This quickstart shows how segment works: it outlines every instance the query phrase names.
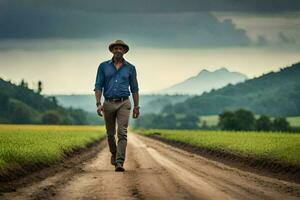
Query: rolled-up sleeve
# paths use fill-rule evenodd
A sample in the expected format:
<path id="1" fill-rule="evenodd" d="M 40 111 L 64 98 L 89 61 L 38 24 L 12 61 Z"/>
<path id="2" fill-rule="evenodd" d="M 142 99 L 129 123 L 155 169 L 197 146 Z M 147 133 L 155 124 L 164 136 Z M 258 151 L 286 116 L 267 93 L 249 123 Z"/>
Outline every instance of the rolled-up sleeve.
<path id="1" fill-rule="evenodd" d="M 134 93 L 139 91 L 138 83 L 137 78 L 137 73 L 135 68 L 133 65 L 131 75 L 130 74 L 130 79 L 129 84 L 130 82 L 130 87 L 131 93 Z"/>
<path id="2" fill-rule="evenodd" d="M 97 71 L 96 79 L 95 84 L 94 91 L 99 90 L 102 92 L 102 89 L 104 85 L 104 74 L 102 65 L 100 64 Z"/>

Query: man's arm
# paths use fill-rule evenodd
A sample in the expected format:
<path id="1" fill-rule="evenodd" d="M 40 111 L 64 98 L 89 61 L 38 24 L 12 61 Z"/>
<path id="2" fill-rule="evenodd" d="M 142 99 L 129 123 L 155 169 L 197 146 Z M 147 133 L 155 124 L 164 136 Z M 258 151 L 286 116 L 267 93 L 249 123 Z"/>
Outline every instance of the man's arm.
<path id="1" fill-rule="evenodd" d="M 137 78 L 137 73 L 135 68 L 133 65 L 131 76 L 130 74 L 129 85 L 130 83 L 130 88 L 134 101 L 134 105 L 136 105 L 136 107 L 139 103 L 139 96 L 138 91 L 139 93 L 139 88 Z"/>
<path id="2" fill-rule="evenodd" d="M 140 114 L 139 111 L 139 90 L 137 78 L 137 75 L 135 67 L 133 67 L 133 69 L 132 73 L 130 77 L 130 87 L 134 102 L 133 114 L 133 118 L 138 118 L 139 114 Z"/>
<path id="3" fill-rule="evenodd" d="M 104 81 L 104 75 L 101 64 L 100 64 L 98 68 L 96 78 L 94 92 L 95 90 L 96 104 L 101 103 L 102 87 L 103 89 Z"/>
<path id="4" fill-rule="evenodd" d="M 138 118 L 139 114 L 140 116 L 139 107 L 140 109 L 139 102 L 139 95 L 138 90 L 137 92 L 133 92 L 132 94 L 134 102 L 133 114 L 133 118 Z"/>
<path id="5" fill-rule="evenodd" d="M 100 106 L 101 101 L 102 91 L 100 90 L 95 90 L 95 95 L 97 108 L 99 103 Z"/>
<path id="6" fill-rule="evenodd" d="M 97 109 L 97 114 L 102 117 L 103 116 L 102 111 L 103 113 L 103 105 L 101 105 L 101 99 L 102 91 L 100 90 L 95 90 L 96 103 Z"/>
<path id="7" fill-rule="evenodd" d="M 95 90 L 95 94 L 97 110 L 98 115 L 100 115 L 102 117 L 103 106 L 101 104 L 101 100 L 102 90 L 104 83 L 104 75 L 101 65 L 101 63 L 98 68 L 96 78 L 94 92 Z"/>
<path id="8" fill-rule="evenodd" d="M 132 95 L 134 103 L 134 107 L 139 106 L 139 93 L 138 92 L 134 92 L 133 94 L 132 92 Z"/>

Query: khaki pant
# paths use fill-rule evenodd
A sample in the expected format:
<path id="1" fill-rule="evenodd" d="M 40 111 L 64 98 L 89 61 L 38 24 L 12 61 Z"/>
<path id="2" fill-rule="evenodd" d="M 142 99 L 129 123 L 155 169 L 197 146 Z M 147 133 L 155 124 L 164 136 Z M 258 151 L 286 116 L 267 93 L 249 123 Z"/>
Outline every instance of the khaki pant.
<path id="1" fill-rule="evenodd" d="M 124 163 L 125 159 L 127 142 L 127 129 L 128 127 L 129 117 L 131 109 L 131 103 L 129 99 L 126 100 L 117 102 L 113 102 L 105 100 L 103 104 L 105 125 L 106 125 L 107 138 L 109 146 L 110 151 L 112 154 L 116 154 L 116 162 L 119 162 Z M 116 146 L 116 143 L 115 137 L 116 131 L 116 123 L 117 125 L 117 133 L 118 141 Z"/>

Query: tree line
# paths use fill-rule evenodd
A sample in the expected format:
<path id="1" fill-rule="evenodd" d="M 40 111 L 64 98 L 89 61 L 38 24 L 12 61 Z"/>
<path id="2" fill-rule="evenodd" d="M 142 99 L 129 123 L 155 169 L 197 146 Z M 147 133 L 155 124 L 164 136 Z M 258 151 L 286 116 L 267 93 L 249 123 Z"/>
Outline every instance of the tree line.
<path id="1" fill-rule="evenodd" d="M 276 117 L 273 119 L 270 117 L 266 115 L 262 115 L 258 118 L 256 119 L 254 115 L 251 111 L 244 109 L 239 109 L 235 111 L 226 111 L 224 112 L 219 115 L 219 119 L 218 126 L 223 130 L 245 131 L 282 131 L 287 132 L 292 131 L 292 129 L 288 121 L 283 117 Z"/>
<path id="2" fill-rule="evenodd" d="M 88 116 L 86 112 L 80 109 L 69 108 L 65 108 L 59 105 L 58 104 L 56 99 L 54 96 L 46 97 L 41 94 L 43 86 L 41 81 L 38 82 L 38 87 L 34 90 L 29 88 L 27 83 L 24 79 L 18 84 L 14 84 L 9 81 L 6 81 L 0 78 L 0 123 L 27 124 L 88 124 L 87 120 Z"/>
<path id="3" fill-rule="evenodd" d="M 225 111 L 218 115 L 218 122 L 216 126 L 208 126 L 205 120 L 201 120 L 201 118 L 194 114 L 190 113 L 184 115 L 180 114 L 148 114 L 142 115 L 135 121 L 134 126 L 136 128 L 142 128 L 165 129 L 185 129 L 218 130 L 241 131 L 271 131 L 294 132 L 299 132 L 299 128 L 291 127 L 288 121 L 283 117 L 272 117 L 265 115 L 261 115 L 256 119 L 254 113 L 248 110 L 244 109 L 239 109 L 235 111 Z"/>

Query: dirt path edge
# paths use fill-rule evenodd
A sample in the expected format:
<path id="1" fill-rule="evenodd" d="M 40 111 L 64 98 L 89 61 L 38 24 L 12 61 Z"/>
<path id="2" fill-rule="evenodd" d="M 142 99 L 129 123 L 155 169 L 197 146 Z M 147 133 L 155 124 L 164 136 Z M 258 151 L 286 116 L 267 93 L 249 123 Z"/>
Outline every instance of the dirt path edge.
<path id="1" fill-rule="evenodd" d="M 249 156 L 245 156 L 238 154 L 231 153 L 226 151 L 217 150 L 206 148 L 201 147 L 178 141 L 176 141 L 164 138 L 157 134 L 153 135 L 142 136 L 151 138 L 165 143 L 175 147 L 204 157 L 219 162 L 221 162 L 229 166 L 241 169 L 247 171 L 270 177 L 280 179 L 291 182 L 300 183 L 300 165 L 285 163 L 274 160 L 253 157 Z"/>
<path id="2" fill-rule="evenodd" d="M 11 170 L 6 174 L 4 176 L 0 176 L 0 192 L 8 192 L 15 191 L 17 188 L 25 186 L 44 179 L 59 172 L 70 169 L 75 166 L 79 164 L 95 157 L 97 153 L 103 149 L 105 145 L 106 136 L 101 138 L 88 144 L 83 148 L 76 148 L 69 152 L 64 153 L 63 159 L 57 162 L 52 165 L 40 164 L 36 164 L 23 166 L 15 171 Z"/>

